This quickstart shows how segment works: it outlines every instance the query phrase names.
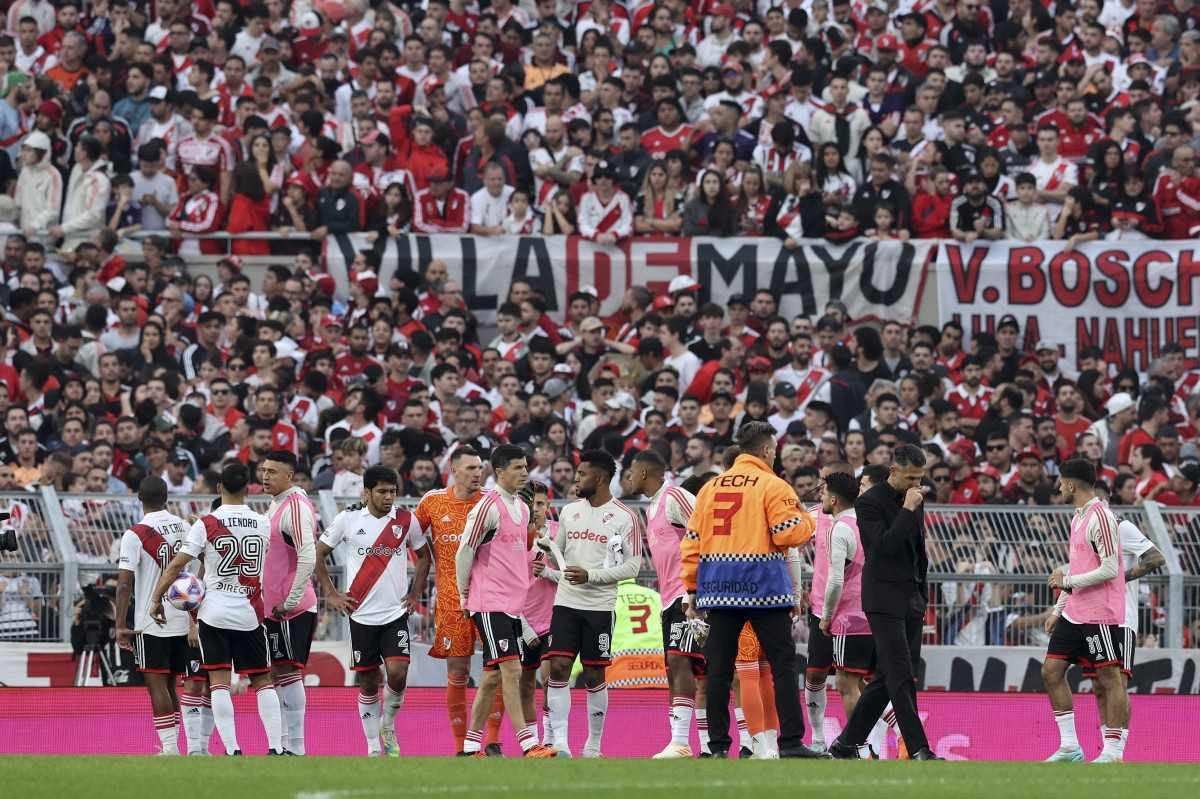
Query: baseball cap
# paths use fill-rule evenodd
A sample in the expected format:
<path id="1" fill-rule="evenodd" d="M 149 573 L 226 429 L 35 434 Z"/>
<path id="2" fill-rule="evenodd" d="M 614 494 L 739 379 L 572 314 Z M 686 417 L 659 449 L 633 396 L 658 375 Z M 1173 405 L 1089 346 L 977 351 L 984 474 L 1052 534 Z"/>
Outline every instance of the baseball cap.
<path id="1" fill-rule="evenodd" d="M 1118 392 L 1108 399 L 1105 405 L 1107 416 L 1111 417 L 1124 411 L 1134 406 L 1134 401 L 1130 394 L 1126 392 Z"/>
<path id="2" fill-rule="evenodd" d="M 695 278 L 689 275 L 679 275 L 672 279 L 668 286 L 668 292 L 673 295 L 679 292 L 685 292 L 698 291 L 700 287 Z"/>
<path id="3" fill-rule="evenodd" d="M 580 327 L 581 332 L 589 332 L 595 330 L 601 330 L 605 327 L 603 322 L 598 317 L 590 316 L 582 320 Z"/>
<path id="4" fill-rule="evenodd" d="M 652 303 L 652 310 L 661 310 L 675 306 L 674 305 L 674 301 L 670 294 L 664 294 L 656 297 Z"/>
<path id="5" fill-rule="evenodd" d="M 882 51 L 894 51 L 898 50 L 898 41 L 895 35 L 885 34 L 879 37 L 876 41 L 876 49 Z"/>
<path id="6" fill-rule="evenodd" d="M 762 356 L 756 356 L 749 359 L 747 363 L 747 367 L 749 371 L 773 371 L 773 366 L 771 360 Z"/>
<path id="7" fill-rule="evenodd" d="M 1184 479 L 1195 484 L 1200 484 L 1200 464 L 1195 461 L 1186 461 L 1177 469 Z"/>
<path id="8" fill-rule="evenodd" d="M 320 32 L 322 22 L 320 17 L 316 12 L 310 11 L 301 16 L 299 22 L 299 30 L 302 35 L 309 37 L 314 36 Z"/>
<path id="9" fill-rule="evenodd" d="M 51 143 L 48 136 L 43 132 L 35 130 L 26 137 L 21 146 L 48 152 L 51 148 Z"/>
<path id="10" fill-rule="evenodd" d="M 569 383 L 561 378 L 551 378 L 542 386 L 542 391 L 548 398 L 552 400 L 557 398 L 569 390 Z"/>
<path id="11" fill-rule="evenodd" d="M 1018 456 L 1017 463 L 1031 459 L 1042 462 L 1042 455 L 1032 448 L 1024 449 Z"/>
<path id="12" fill-rule="evenodd" d="M 168 96 L 168 89 L 164 86 L 158 85 L 150 89 L 148 95 L 151 100 L 157 101 L 166 100 Z"/>
<path id="13" fill-rule="evenodd" d="M 727 307 L 738 306 L 749 307 L 749 299 L 747 295 L 742 293 L 735 293 L 729 297 L 726 303 Z"/>
<path id="14" fill-rule="evenodd" d="M 724 16 L 731 19 L 736 16 L 736 12 L 731 5 L 722 3 L 715 6 L 711 9 L 711 13 L 716 16 Z"/>
<path id="15" fill-rule="evenodd" d="M 574 371 L 570 365 L 566 363 L 557 363 L 553 368 L 552 373 L 565 375 L 574 376 Z"/>
<path id="16" fill-rule="evenodd" d="M 173 463 L 190 463 L 191 459 L 185 451 L 181 449 L 176 449 L 171 453 L 170 462 Z"/>
<path id="17" fill-rule="evenodd" d="M 1042 339 L 1037 342 L 1035 348 L 1035 352 L 1039 353 L 1045 351 L 1052 351 L 1056 353 L 1058 352 L 1058 347 L 1047 340 Z"/>
<path id="18" fill-rule="evenodd" d="M 632 411 L 637 409 L 637 403 L 633 396 L 627 392 L 622 391 L 610 398 L 605 403 L 606 407 L 613 409 L 617 409 L 624 408 Z"/>
<path id="19" fill-rule="evenodd" d="M 773 391 L 773 396 L 795 396 L 796 392 L 795 386 L 789 382 L 784 381 L 776 384 L 776 385 Z"/>
<path id="20" fill-rule="evenodd" d="M 62 107 L 56 102 L 52 100 L 44 100 L 37 109 L 39 114 L 49 117 L 55 120 L 61 120 L 63 113 Z"/>
<path id="21" fill-rule="evenodd" d="M 1001 473 L 994 467 L 989 464 L 978 470 L 977 474 L 980 476 L 987 477 L 998 482 L 1001 478 Z"/>
<path id="22" fill-rule="evenodd" d="M 605 159 L 598 162 L 595 167 L 592 174 L 592 179 L 595 180 L 606 178 L 616 180 L 617 176 L 617 171 L 615 166 L 609 161 Z"/>
<path id="23" fill-rule="evenodd" d="M 335 327 L 342 328 L 343 326 L 341 321 L 337 316 L 330 314 L 326 314 L 321 321 L 321 325 L 324 327 Z"/>
<path id="24" fill-rule="evenodd" d="M 260 50 L 263 51 L 272 50 L 278 52 L 282 49 L 279 40 L 272 36 L 264 36 L 260 45 Z"/>
<path id="25" fill-rule="evenodd" d="M 597 288 L 593 285 L 583 285 L 577 291 L 582 294 L 586 294 L 596 299 L 599 299 L 599 293 Z"/>

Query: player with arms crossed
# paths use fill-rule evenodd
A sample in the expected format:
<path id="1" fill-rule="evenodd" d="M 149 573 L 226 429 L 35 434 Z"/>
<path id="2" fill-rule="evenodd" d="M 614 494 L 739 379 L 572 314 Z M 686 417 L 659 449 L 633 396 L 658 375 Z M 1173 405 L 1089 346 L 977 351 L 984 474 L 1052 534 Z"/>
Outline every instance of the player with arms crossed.
<path id="1" fill-rule="evenodd" d="M 161 596 L 193 558 L 203 558 L 206 594 L 198 612 L 202 668 L 208 671 L 214 720 L 228 755 L 241 755 L 236 735 L 234 708 L 229 689 L 232 668 L 247 676 L 256 695 L 259 715 L 266 732 L 270 755 L 283 755 L 280 704 L 272 684 L 264 621 L 262 575 L 269 544 L 270 522 L 245 505 L 245 495 L 251 476 L 248 468 L 238 461 L 224 466 L 220 480 L 221 507 L 199 519 L 190 529 L 179 552 L 163 572 L 151 593 L 150 615 L 160 624 L 167 623 Z"/>
<path id="2" fill-rule="evenodd" d="M 469 514 L 456 559 L 456 582 L 464 612 L 472 620 L 483 642 L 485 672 L 474 699 L 471 722 L 464 744 L 466 754 L 482 758 L 483 729 L 497 688 L 502 691 L 518 741 L 526 757 L 545 758 L 554 756 L 554 751 L 537 743 L 536 720 L 532 725 L 523 717 L 520 688 L 523 646 L 521 619 L 531 579 L 528 556 L 530 512 L 525 502 L 517 493 L 528 480 L 528 467 L 524 451 L 515 445 L 499 445 L 491 452 L 491 463 L 498 487 L 485 493 Z"/>
<path id="3" fill-rule="evenodd" d="M 432 546 L 435 569 L 436 598 L 434 615 L 435 637 L 428 655 L 447 661 L 446 707 L 457 753 L 463 752 L 467 728 L 466 691 L 469 679 L 470 660 L 475 650 L 476 632 L 472 621 L 463 614 L 459 599 L 455 561 L 468 515 L 481 499 L 483 463 L 478 451 L 466 445 L 454 451 L 450 460 L 453 485 L 429 491 L 421 498 L 414 512 Z M 503 697 L 498 693 L 487 724 L 487 751 L 499 754 L 497 742 L 499 721 L 503 711 Z M 424 591 L 424 582 L 414 582 L 413 590 L 419 594 Z"/>
<path id="4" fill-rule="evenodd" d="M 1117 527 L 1125 580 L 1125 618 L 1122 627 L 1122 638 L 1124 645 L 1122 673 L 1126 687 L 1131 676 L 1138 634 L 1139 586 L 1137 581 L 1145 575 L 1156 571 L 1165 564 L 1165 557 L 1155 546 L 1130 520 L 1121 519 Z M 1085 679 L 1091 679 L 1101 722 L 1101 737 L 1106 743 L 1115 730 L 1118 735 L 1123 731 L 1109 727 L 1107 712 L 1108 708 L 1107 687 L 1097 677 L 1095 669 L 1088 664 L 1083 664 L 1082 674 Z M 1066 591 L 1060 593 L 1058 601 L 1046 623 L 1046 630 L 1051 633 L 1062 615 L 1069 595 Z"/>
<path id="5" fill-rule="evenodd" d="M 602 450 L 585 450 L 581 455 L 575 485 L 579 500 L 563 507 L 555 542 L 563 557 L 565 566 L 555 598 L 546 658 L 550 663 L 548 690 L 554 746 L 560 756 L 570 757 L 568 730 L 571 696 L 568 683 L 575 658 L 580 656 L 587 695 L 589 734 L 581 756 L 588 758 L 601 757 L 601 743 L 608 703 L 605 670 L 611 660 L 611 641 L 618 582 L 637 577 L 642 561 L 642 523 L 637 513 L 612 497 L 610 486 L 617 467 L 612 457 Z"/>
<path id="6" fill-rule="evenodd" d="M 432 561 L 430 548 L 419 523 L 406 508 L 393 508 L 399 488 L 399 478 L 393 469 L 379 465 L 368 468 L 363 475 L 365 506 L 356 506 L 341 512 L 317 543 L 317 575 L 330 608 L 349 613 L 353 665 L 359 687 L 358 711 L 366 738 L 369 756 L 378 756 L 382 751 L 391 757 L 399 755 L 394 721 L 403 703 L 410 657 L 409 613 L 420 602 L 419 586 L 423 585 Z M 341 595 L 332 581 L 324 561 L 343 542 L 348 591 Z M 408 549 L 417 553 L 412 589 L 408 583 Z M 382 714 L 378 694 L 380 664 L 386 673 Z"/>
<path id="7" fill-rule="evenodd" d="M 311 580 L 316 561 L 316 538 L 318 529 L 315 509 L 305 490 L 292 484 L 297 460 L 291 452 L 278 450 L 270 453 L 258 468 L 258 476 L 264 488 L 273 498 L 267 513 L 270 524 L 271 541 L 266 560 L 264 578 L 264 599 L 268 614 L 265 624 L 272 663 L 273 678 L 282 710 L 284 728 L 283 747 L 290 754 L 303 755 L 306 700 L 303 676 L 316 626 L 316 594 Z"/>
<path id="8" fill-rule="evenodd" d="M 1131 709 L 1121 668 L 1124 664 L 1125 581 L 1115 518 L 1105 501 L 1095 494 L 1096 471 L 1092 462 L 1073 457 L 1060 468 L 1059 493 L 1077 509 L 1070 522 L 1068 571 L 1058 566 L 1049 578 L 1049 585 L 1069 593 L 1059 616 L 1052 614 L 1046 625 L 1051 635 L 1042 672 L 1060 734 L 1060 747 L 1046 762 L 1078 762 L 1084 760 L 1075 729 L 1071 690 L 1066 680 L 1067 669 L 1073 661 L 1095 670 L 1095 681 L 1106 703 L 1101 715 L 1110 727 L 1106 730 L 1103 749 L 1094 762 L 1121 762 Z"/>
<path id="9" fill-rule="evenodd" d="M 632 487 L 635 492 L 651 498 L 647 510 L 646 535 L 652 563 L 656 572 L 663 610 L 661 615 L 669 694 L 669 713 L 670 743 L 653 759 L 673 759 L 694 757 L 689 744 L 692 715 L 697 705 L 697 678 L 703 677 L 705 660 L 702 646 L 695 640 L 692 626 L 683 613 L 684 590 L 680 575 L 680 544 L 694 507 L 695 496 L 683 489 L 665 482 L 666 462 L 657 452 L 648 449 L 636 454 L 632 466 Z"/>
<path id="10" fill-rule="evenodd" d="M 176 695 L 175 675 L 186 674 L 191 659 L 189 641 L 194 636 L 193 623 L 189 613 L 170 606 L 164 608 L 166 622 L 160 626 L 151 619 L 149 612 L 152 590 L 163 570 L 174 558 L 181 546 L 187 525 L 182 519 L 166 510 L 167 484 L 158 476 L 148 476 L 139 483 L 138 497 L 146 515 L 124 533 L 120 541 L 119 572 L 116 602 L 117 641 L 121 648 L 132 651 L 150 696 L 154 725 L 160 740 L 160 754 L 179 755 L 177 727 L 180 703 Z M 124 627 L 132 594 L 136 601 L 133 630 Z M 193 731 L 185 726 L 185 735 L 190 745 Z M 197 716 L 187 719 L 193 727 L 200 720 Z"/>

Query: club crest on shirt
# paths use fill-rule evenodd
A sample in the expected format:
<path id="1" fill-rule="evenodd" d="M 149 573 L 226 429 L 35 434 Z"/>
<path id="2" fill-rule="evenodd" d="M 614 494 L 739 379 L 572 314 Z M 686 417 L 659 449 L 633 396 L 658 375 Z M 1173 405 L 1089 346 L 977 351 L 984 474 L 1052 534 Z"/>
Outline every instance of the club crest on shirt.
<path id="1" fill-rule="evenodd" d="M 509 643 L 507 639 L 502 639 L 498 642 L 499 648 L 502 652 L 506 652 L 508 648 L 508 643 Z"/>
<path id="2" fill-rule="evenodd" d="M 602 518 L 602 524 L 606 524 L 614 518 L 614 514 L 611 512 L 609 512 L 604 514 Z"/>

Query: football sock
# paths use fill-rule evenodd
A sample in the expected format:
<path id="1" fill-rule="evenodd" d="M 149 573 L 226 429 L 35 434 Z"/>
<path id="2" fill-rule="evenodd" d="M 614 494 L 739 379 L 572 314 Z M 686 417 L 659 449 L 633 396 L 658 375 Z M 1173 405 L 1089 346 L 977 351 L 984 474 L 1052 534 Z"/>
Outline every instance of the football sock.
<path id="1" fill-rule="evenodd" d="M 542 722 L 542 741 L 548 745 L 553 745 L 553 727 L 551 719 L 548 696 L 544 698 Z"/>
<path id="2" fill-rule="evenodd" d="M 739 736 L 743 734 L 743 728 L 751 739 L 763 731 L 764 727 L 763 712 L 763 704 L 760 691 L 758 666 L 757 662 L 737 662 L 736 670 L 741 689 L 741 700 L 742 706 L 738 719 Z M 743 738 L 742 745 L 746 744 Z"/>
<path id="3" fill-rule="evenodd" d="M 202 698 L 203 705 L 202 709 L 201 722 L 200 752 L 203 754 L 209 754 L 211 737 L 214 729 L 215 723 L 211 699 L 208 695 Z"/>
<path id="4" fill-rule="evenodd" d="M 276 684 L 276 690 L 281 708 L 283 721 L 285 749 L 299 756 L 305 754 L 304 743 L 304 727 L 306 707 L 306 694 L 302 672 L 294 672 L 283 677 Z"/>
<path id="5" fill-rule="evenodd" d="M 553 744 L 557 750 L 569 750 L 568 727 L 568 722 L 571 704 L 571 694 L 566 681 L 548 680 L 548 701 L 554 738 Z"/>
<path id="6" fill-rule="evenodd" d="M 744 708 L 735 705 L 734 710 L 734 714 L 739 737 L 739 745 L 742 747 L 750 748 L 752 743 L 745 716 Z"/>
<path id="7" fill-rule="evenodd" d="M 404 690 L 398 692 L 394 691 L 391 686 L 385 683 L 383 693 L 382 725 L 384 729 L 395 731 L 395 718 L 403 705 L 404 699 Z"/>
<path id="8" fill-rule="evenodd" d="M 1075 726 L 1075 719 L 1073 711 L 1054 711 L 1054 717 L 1059 729 L 1060 739 L 1060 749 L 1066 750 L 1071 749 L 1078 749 L 1079 747 Z"/>
<path id="9" fill-rule="evenodd" d="M 695 709 L 695 716 L 697 723 L 698 736 L 700 747 L 702 753 L 710 753 L 709 736 L 706 708 L 698 708 Z"/>
<path id="10" fill-rule="evenodd" d="M 1119 728 L 1109 727 L 1102 727 L 1103 737 L 1103 750 L 1122 758 L 1128 734 L 1128 730 Z"/>
<path id="11" fill-rule="evenodd" d="M 465 737 L 463 751 L 468 754 L 472 754 L 480 752 L 482 748 L 483 734 L 483 730 L 468 730 Z"/>
<path id="12" fill-rule="evenodd" d="M 887 759 L 887 735 L 888 727 L 882 718 L 877 721 L 868 737 L 868 745 L 873 748 L 880 759 Z"/>
<path id="13" fill-rule="evenodd" d="M 366 740 L 369 753 L 375 753 L 380 751 L 380 705 L 378 695 L 369 696 L 360 692 L 357 702 L 358 711 Z"/>
<path id="14" fill-rule="evenodd" d="M 689 745 L 691 721 L 695 708 L 694 699 L 690 696 L 676 696 L 671 699 L 670 711 L 669 715 L 671 732 L 671 743 L 678 745 Z"/>
<path id="15" fill-rule="evenodd" d="M 154 726 L 160 741 L 160 751 L 165 754 L 178 754 L 177 732 L 174 713 L 167 715 L 153 717 Z"/>
<path id="16" fill-rule="evenodd" d="M 467 719 L 466 689 L 468 680 L 467 676 L 449 676 L 446 691 L 446 704 L 451 728 L 455 743 L 455 751 L 464 751 L 464 742 L 467 731 Z"/>
<path id="17" fill-rule="evenodd" d="M 823 673 L 806 674 L 805 683 L 805 698 L 812 734 L 811 743 L 824 745 L 825 741 L 824 732 L 824 722 L 826 707 L 826 687 Z"/>
<path id="18" fill-rule="evenodd" d="M 188 694 L 182 694 L 179 699 L 187 744 L 187 754 L 192 755 L 201 753 L 200 741 L 202 732 L 203 714 L 202 697 L 195 696 Z"/>
<path id="19" fill-rule="evenodd" d="M 779 726 L 779 721 L 775 697 L 775 686 L 770 666 L 767 661 L 759 661 L 758 667 L 759 681 L 759 688 L 763 711 L 764 731 L 768 733 L 768 738 L 773 739 L 772 733 L 777 733 Z"/>
<path id="20" fill-rule="evenodd" d="M 1124 751 L 1128 740 L 1129 732 L 1128 728 L 1119 728 L 1120 738 L 1118 745 L 1119 747 L 1118 752 L 1123 758 Z"/>
<path id="21" fill-rule="evenodd" d="M 517 738 L 522 752 L 526 752 L 538 745 L 536 725 L 527 725 L 517 732 Z"/>
<path id="22" fill-rule="evenodd" d="M 588 731 L 588 737 L 584 749 L 590 752 L 600 752 L 602 739 L 609 700 L 607 683 L 603 683 L 587 689 Z"/>
<path id="23" fill-rule="evenodd" d="M 503 718 L 505 710 L 503 696 L 501 690 L 497 688 L 493 700 L 492 708 L 487 718 L 486 725 L 486 742 L 488 745 L 499 742 L 500 738 L 500 728 Z"/>
<path id="24" fill-rule="evenodd" d="M 278 751 L 282 751 L 282 713 L 278 696 L 272 684 L 268 683 L 256 690 L 256 696 L 259 715 L 266 733 L 269 748 Z"/>
<path id="25" fill-rule="evenodd" d="M 234 709 L 228 686 L 222 685 L 213 685 L 210 690 L 213 718 L 215 725 L 221 737 L 227 755 L 232 755 L 234 751 L 240 749 L 236 737 L 235 716 Z"/>

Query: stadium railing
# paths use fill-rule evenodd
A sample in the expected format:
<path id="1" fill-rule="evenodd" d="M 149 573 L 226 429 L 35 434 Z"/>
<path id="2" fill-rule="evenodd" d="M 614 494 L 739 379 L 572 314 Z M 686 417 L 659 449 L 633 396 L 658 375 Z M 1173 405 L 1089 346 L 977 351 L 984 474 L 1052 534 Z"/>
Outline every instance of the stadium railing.
<path id="1" fill-rule="evenodd" d="M 1052 568 L 1066 562 L 1071 508 L 1059 506 L 965 506 L 929 505 L 926 513 L 931 585 L 926 637 L 931 644 L 1043 645 L 1041 622 L 1054 599 L 1045 582 Z M 0 554 L 0 579 L 24 586 L 25 593 L 0 591 L 0 640 L 69 640 L 72 611 L 85 585 L 102 585 L 115 579 L 120 536 L 141 514 L 134 495 L 62 494 L 45 485 L 34 492 L 0 493 L 0 509 L 9 509 L 18 537 L 18 552 Z M 1148 503 L 1142 507 L 1113 508 L 1119 517 L 1131 520 L 1159 547 L 1166 559 L 1165 573 L 1145 577 L 1141 591 L 1141 631 L 1159 635 L 1158 646 L 1177 648 L 1200 645 L 1200 509 L 1179 509 Z M 427 642 L 432 636 L 432 609 L 436 596 L 431 578 L 412 624 L 413 639 Z M 212 496 L 171 495 L 168 509 L 189 521 L 208 510 Z M 314 497 L 322 524 L 329 525 L 337 514 L 359 499 L 321 491 Z M 327 613 L 322 605 L 318 639 L 343 640 L 349 631 L 344 615 Z M 638 581 L 653 588 L 657 582 L 647 559 Z M 251 495 L 249 505 L 264 513 L 269 503 L 267 496 Z M 336 550 L 331 575 L 340 588 L 345 588 Z M 811 572 L 811 547 L 804 548 L 805 570 Z M 418 498 L 401 498 L 400 505 L 415 507 Z M 632 506 L 644 509 L 646 502 L 631 502 Z M 35 616 L 36 634 L 27 616 Z"/>

